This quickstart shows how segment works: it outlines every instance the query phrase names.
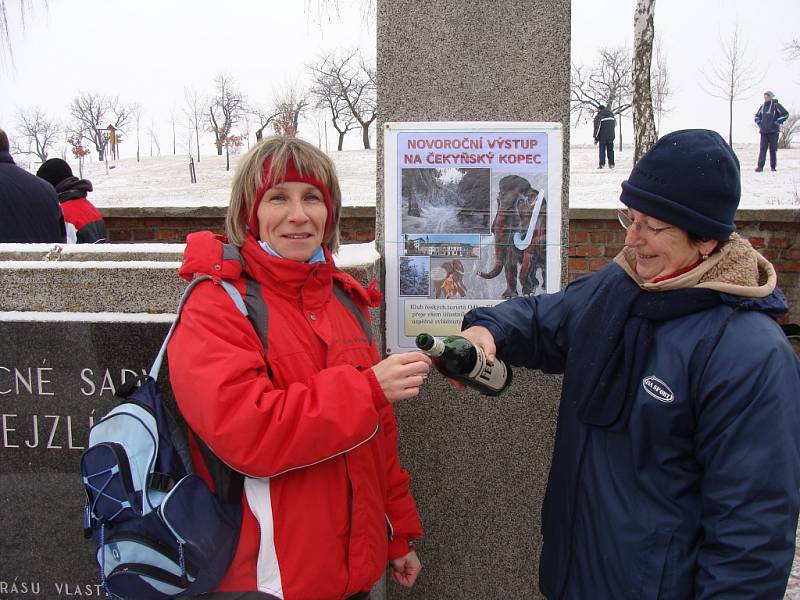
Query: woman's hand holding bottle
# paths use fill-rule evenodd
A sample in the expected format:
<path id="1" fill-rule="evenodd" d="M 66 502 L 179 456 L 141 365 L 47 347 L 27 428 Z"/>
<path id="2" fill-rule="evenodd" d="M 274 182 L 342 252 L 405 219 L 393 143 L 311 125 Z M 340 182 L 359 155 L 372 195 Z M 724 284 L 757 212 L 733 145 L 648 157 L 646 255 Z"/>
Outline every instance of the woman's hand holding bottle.
<path id="1" fill-rule="evenodd" d="M 496 348 L 493 336 L 487 328 L 482 326 L 472 326 L 465 330 L 461 331 L 458 335 L 467 339 L 482 350 L 487 360 L 490 364 L 494 363 L 496 356 Z"/>

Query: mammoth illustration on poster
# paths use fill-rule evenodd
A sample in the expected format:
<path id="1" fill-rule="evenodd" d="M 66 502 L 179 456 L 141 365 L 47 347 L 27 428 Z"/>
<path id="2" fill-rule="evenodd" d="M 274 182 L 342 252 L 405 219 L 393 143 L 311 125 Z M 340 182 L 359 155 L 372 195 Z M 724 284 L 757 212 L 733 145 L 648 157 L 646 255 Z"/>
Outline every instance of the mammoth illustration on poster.
<path id="1" fill-rule="evenodd" d="M 494 236 L 495 264 L 491 271 L 478 273 L 484 279 L 492 279 L 505 272 L 506 288 L 501 298 L 510 298 L 518 296 L 518 283 L 523 295 L 530 294 L 543 285 L 546 256 L 546 202 L 544 192 L 533 188 L 528 180 L 518 175 L 507 175 L 500 180 L 497 201 L 497 210 L 491 229 Z"/>

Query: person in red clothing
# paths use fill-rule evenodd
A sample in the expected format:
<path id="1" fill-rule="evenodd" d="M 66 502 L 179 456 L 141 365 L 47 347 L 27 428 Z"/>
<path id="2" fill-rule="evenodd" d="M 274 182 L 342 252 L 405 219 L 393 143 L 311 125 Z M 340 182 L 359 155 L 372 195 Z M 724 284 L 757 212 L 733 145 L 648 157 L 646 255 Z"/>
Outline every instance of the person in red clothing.
<path id="1" fill-rule="evenodd" d="M 55 188 L 66 223 L 68 243 L 96 243 L 106 241 L 107 236 L 105 224 L 102 215 L 92 203 L 88 200 L 87 195 L 93 188 L 89 180 L 76 178 L 67 162 L 59 158 L 50 158 L 42 164 L 35 175 L 47 181 Z"/>
<path id="2" fill-rule="evenodd" d="M 189 234 L 180 275 L 187 279 L 206 274 L 232 282 L 247 300 L 253 324 L 238 311 L 222 287 L 213 281 L 201 282 L 186 302 L 168 349 L 170 378 L 176 401 L 191 430 L 227 465 L 244 475 L 242 527 L 233 561 L 217 590 L 203 599 L 238 599 L 332 600 L 366 597 L 389 565 L 393 580 L 406 587 L 413 585 L 422 567 L 413 546 L 423 531 L 409 488 L 409 475 L 400 467 L 393 403 L 416 396 L 429 371 L 430 359 L 418 352 L 395 354 L 381 361 L 371 334 L 369 308 L 378 306 L 382 297 L 373 284 L 367 289 L 335 266 L 333 255 L 338 248 L 341 193 L 330 157 L 305 141 L 277 136 L 264 140 L 243 156 L 235 175 L 226 221 L 228 241 L 240 248 L 241 260 L 226 258 L 224 238 L 205 232 Z M 199 451 L 193 448 L 194 459 L 202 464 Z"/>

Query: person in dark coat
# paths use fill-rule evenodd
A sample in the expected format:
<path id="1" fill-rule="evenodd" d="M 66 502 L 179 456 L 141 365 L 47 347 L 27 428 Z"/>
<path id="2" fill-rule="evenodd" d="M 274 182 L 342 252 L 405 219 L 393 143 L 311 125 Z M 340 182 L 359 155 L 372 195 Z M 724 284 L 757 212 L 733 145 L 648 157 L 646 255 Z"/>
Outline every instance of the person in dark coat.
<path id="1" fill-rule="evenodd" d="M 64 219 L 54 190 L 46 183 L 16 165 L 11 157 L 9 140 L 6 133 L 0 128 L 0 243 L 64 243 L 66 235 Z"/>
<path id="2" fill-rule="evenodd" d="M 664 136 L 637 162 L 628 180 L 622 183 L 620 223 L 626 230 L 625 247 L 609 266 L 573 282 L 563 292 L 511 299 L 496 306 L 476 308 L 465 315 L 462 335 L 484 350 L 490 362 L 496 355 L 510 364 L 564 375 L 552 464 L 542 511 L 543 544 L 539 570 L 541 591 L 548 600 L 593 599 L 731 600 L 782 599 L 792 566 L 800 500 L 800 363 L 775 318 L 787 312 L 787 301 L 776 285 L 776 269 L 735 231 L 734 218 L 740 198 L 740 168 L 734 152 L 715 131 L 684 129 Z"/>
<path id="3" fill-rule="evenodd" d="M 59 158 L 52 158 L 44 162 L 37 171 L 37 176 L 48 182 L 55 188 L 65 219 L 69 243 L 93 243 L 104 242 L 107 237 L 105 224 L 102 215 L 92 203 L 88 200 L 87 195 L 93 188 L 90 180 L 76 178 L 67 162 Z"/>
<path id="4" fill-rule="evenodd" d="M 755 122 L 759 129 L 760 135 L 760 145 L 756 172 L 762 172 L 765 164 L 767 150 L 769 150 L 770 164 L 771 171 L 776 171 L 777 163 L 777 150 L 779 133 L 781 124 L 788 118 L 789 112 L 780 104 L 772 91 L 765 91 L 764 96 L 764 102 L 755 115 Z"/>
<path id="5" fill-rule="evenodd" d="M 594 119 L 594 133 L 593 135 L 595 144 L 599 146 L 599 169 L 603 168 L 606 162 L 606 156 L 607 154 L 609 168 L 613 170 L 615 166 L 614 153 L 614 145 L 616 120 L 612 112 L 603 105 L 599 105 L 597 114 Z"/>

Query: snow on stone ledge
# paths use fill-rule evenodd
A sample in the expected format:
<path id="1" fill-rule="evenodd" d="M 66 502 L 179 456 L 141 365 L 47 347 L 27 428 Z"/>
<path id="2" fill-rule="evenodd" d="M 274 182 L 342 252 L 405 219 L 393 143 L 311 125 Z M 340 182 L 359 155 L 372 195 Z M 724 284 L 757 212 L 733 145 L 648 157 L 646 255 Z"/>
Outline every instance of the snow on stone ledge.
<path id="1" fill-rule="evenodd" d="M 375 247 L 374 242 L 359 244 L 352 244 L 340 245 L 338 252 L 334 256 L 334 261 L 337 267 L 341 269 L 375 263 L 379 261 L 380 256 Z"/>
<path id="2" fill-rule="evenodd" d="M 90 312 L 56 312 L 18 311 L 0 311 L 0 321 L 7 322 L 59 322 L 63 321 L 76 322 L 128 322 L 151 323 L 171 323 L 175 317 L 175 313 L 146 313 Z"/>
<path id="3" fill-rule="evenodd" d="M 181 263 L 173 261 L 137 260 L 69 260 L 70 254 L 97 254 L 98 258 L 111 256 L 124 258 L 125 254 L 155 255 L 172 254 L 181 255 L 186 244 L 149 244 L 58 244 L 62 249 L 60 260 L 45 260 L 44 256 L 53 248 L 54 244 L 0 244 L 0 252 L 6 254 L 37 255 L 43 257 L 38 260 L 0 260 L 0 269 L 46 268 L 63 269 L 95 268 L 100 269 L 150 268 L 177 269 Z M 334 258 L 337 266 L 342 269 L 376 263 L 380 258 L 373 242 L 356 244 L 342 244 Z"/>
<path id="4" fill-rule="evenodd" d="M 176 270 L 181 266 L 181 262 L 165 261 L 41 261 L 9 260 L 11 261 L 0 261 L 0 269 L 5 270 L 34 269 L 53 269 L 58 270 L 77 269 L 81 270 L 90 269 L 124 270 L 129 269 L 163 269 Z"/>
<path id="5" fill-rule="evenodd" d="M 62 250 L 61 255 L 65 256 L 71 253 L 90 254 L 117 253 L 153 253 L 157 254 L 172 253 L 182 253 L 185 247 L 184 243 L 110 243 L 86 244 L 20 243 L 7 243 L 0 244 L 0 248 L 5 252 L 19 252 L 24 253 L 41 252 L 43 256 L 56 246 L 60 246 Z"/>

